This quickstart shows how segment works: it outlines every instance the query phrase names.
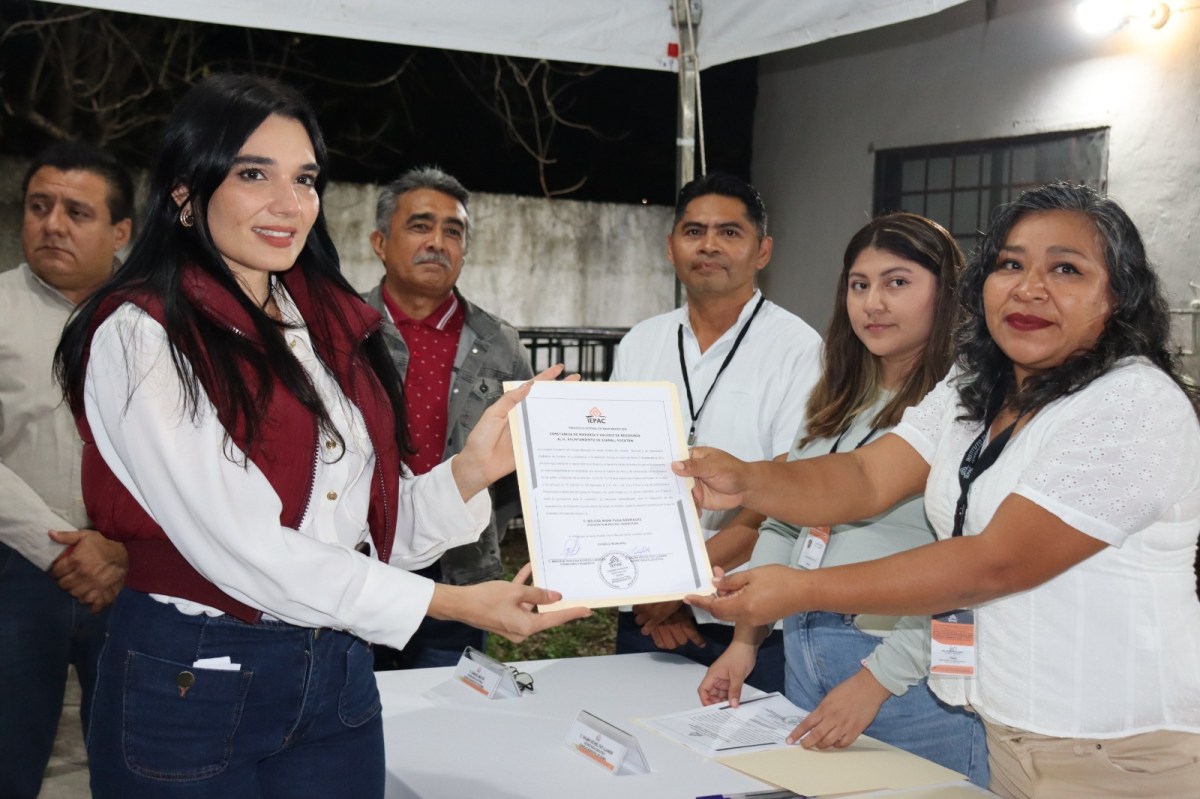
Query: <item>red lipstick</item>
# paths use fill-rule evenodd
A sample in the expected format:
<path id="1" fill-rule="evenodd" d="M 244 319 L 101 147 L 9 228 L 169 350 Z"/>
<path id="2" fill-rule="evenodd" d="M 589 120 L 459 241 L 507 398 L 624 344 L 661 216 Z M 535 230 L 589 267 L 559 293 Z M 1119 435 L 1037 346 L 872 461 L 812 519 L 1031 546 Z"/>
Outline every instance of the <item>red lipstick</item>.
<path id="1" fill-rule="evenodd" d="M 1005 322 L 1011 327 L 1020 331 L 1033 331 L 1042 329 L 1051 326 L 1051 322 L 1038 316 L 1016 313 L 1005 316 Z"/>

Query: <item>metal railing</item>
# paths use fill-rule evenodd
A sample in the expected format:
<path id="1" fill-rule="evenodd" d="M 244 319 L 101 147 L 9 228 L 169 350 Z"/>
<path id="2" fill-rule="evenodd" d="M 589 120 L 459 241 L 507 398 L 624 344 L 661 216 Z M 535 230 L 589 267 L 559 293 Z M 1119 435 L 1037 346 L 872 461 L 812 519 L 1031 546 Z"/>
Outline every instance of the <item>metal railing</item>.
<path id="1" fill-rule="evenodd" d="M 1191 316 L 1190 341 L 1183 343 L 1183 355 L 1194 355 L 1200 352 L 1200 284 L 1190 280 L 1188 284 L 1193 294 L 1193 298 L 1186 308 L 1170 309 L 1169 314 L 1177 316 Z"/>
<path id="2" fill-rule="evenodd" d="M 606 381 L 613 369 L 616 346 L 628 328 L 592 328 L 548 327 L 544 328 L 527 328 L 519 331 L 520 338 L 529 350 L 531 360 L 535 373 L 557 363 L 564 363 L 568 373 L 579 373 L 582 380 Z"/>
<path id="3" fill-rule="evenodd" d="M 1200 284 L 1190 280 L 1188 284 L 1193 293 L 1193 298 L 1189 303 L 1187 307 L 1169 310 L 1170 315 L 1188 319 L 1182 327 L 1187 328 L 1186 332 L 1181 329 L 1180 353 L 1185 371 L 1188 377 L 1194 381 L 1200 383 Z"/>

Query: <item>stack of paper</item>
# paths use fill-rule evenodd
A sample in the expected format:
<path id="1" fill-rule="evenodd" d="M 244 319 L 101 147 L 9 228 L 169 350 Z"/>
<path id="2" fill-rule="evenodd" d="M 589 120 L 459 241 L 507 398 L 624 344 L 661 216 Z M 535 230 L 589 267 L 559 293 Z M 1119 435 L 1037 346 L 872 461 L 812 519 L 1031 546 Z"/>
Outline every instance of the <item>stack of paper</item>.
<path id="1" fill-rule="evenodd" d="M 724 703 L 640 721 L 645 725 L 681 744 L 717 759 L 721 763 L 760 780 L 801 795 L 814 796 L 943 785 L 953 792 L 953 783 L 965 780 L 965 776 L 920 757 L 866 736 L 861 736 L 846 749 L 808 750 L 798 745 L 786 745 L 785 738 L 808 713 L 775 692 L 744 700 L 737 709 Z M 981 793 L 968 783 L 960 783 L 974 795 Z"/>

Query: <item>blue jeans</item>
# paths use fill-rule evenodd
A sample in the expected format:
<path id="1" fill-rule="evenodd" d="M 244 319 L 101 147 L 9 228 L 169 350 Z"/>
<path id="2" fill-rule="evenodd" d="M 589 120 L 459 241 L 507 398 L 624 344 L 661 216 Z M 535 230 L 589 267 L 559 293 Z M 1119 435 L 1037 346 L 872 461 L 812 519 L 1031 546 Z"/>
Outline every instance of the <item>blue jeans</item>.
<path id="1" fill-rule="evenodd" d="M 705 646 L 701 647 L 689 642 L 683 646 L 672 650 L 663 650 L 656 647 L 651 637 L 642 633 L 631 612 L 619 612 L 616 639 L 616 654 L 652 652 L 669 652 L 680 655 L 705 666 L 710 666 L 725 652 L 732 640 L 733 626 L 712 623 L 698 624 L 697 628 L 706 642 Z M 755 668 L 745 681 L 750 685 L 766 692 L 784 691 L 784 651 L 782 633 L 775 629 L 763 643 L 759 650 Z"/>
<path id="2" fill-rule="evenodd" d="M 975 784 L 986 788 L 989 776 L 984 728 L 978 716 L 962 708 L 946 705 L 936 698 L 923 679 L 904 694 L 887 699 L 865 734 L 964 774 Z M 852 616 L 820 612 L 790 615 L 784 622 L 784 638 L 786 654 L 786 695 L 792 703 L 809 710 L 814 709 L 833 688 L 859 671 L 863 660 L 880 644 L 881 639 L 855 627 Z"/>
<path id="3" fill-rule="evenodd" d="M 94 799 L 137 797 L 252 799 L 263 797 L 383 797 L 385 769 L 380 704 L 369 645 L 348 633 L 327 629 L 301 628 L 279 622 L 243 623 L 229 616 L 188 616 L 141 593 L 124 589 L 112 609 L 107 643 L 101 656 L 89 737 L 91 787 Z M 228 657 L 241 668 L 227 671 L 194 667 L 196 659 Z"/>
<path id="4" fill-rule="evenodd" d="M 34 798 L 38 795 L 60 719 L 69 666 L 75 664 L 82 690 L 82 719 L 86 731 L 98 656 L 103 643 L 107 611 L 95 615 L 58 586 L 55 580 L 12 549 L 0 543 L 0 795 L 6 799 Z"/>

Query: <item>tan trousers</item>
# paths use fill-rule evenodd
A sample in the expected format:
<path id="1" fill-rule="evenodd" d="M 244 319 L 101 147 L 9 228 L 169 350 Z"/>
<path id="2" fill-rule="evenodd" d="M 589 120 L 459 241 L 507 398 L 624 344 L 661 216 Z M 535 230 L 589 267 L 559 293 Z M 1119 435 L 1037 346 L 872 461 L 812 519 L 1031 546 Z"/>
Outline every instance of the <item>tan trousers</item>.
<path id="1" fill-rule="evenodd" d="M 1092 799 L 1096 797 L 1127 797 L 1131 799 L 1194 799 L 1200 796 L 1200 734 L 1166 731 L 1157 731 L 1116 739 L 1072 739 L 1044 736 L 985 721 L 991 777 L 989 789 L 1007 799 Z"/>

